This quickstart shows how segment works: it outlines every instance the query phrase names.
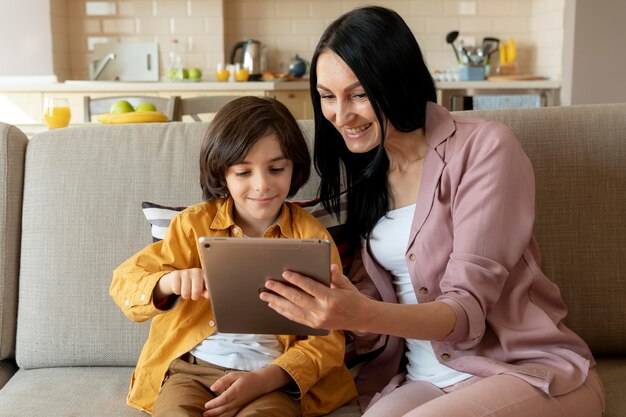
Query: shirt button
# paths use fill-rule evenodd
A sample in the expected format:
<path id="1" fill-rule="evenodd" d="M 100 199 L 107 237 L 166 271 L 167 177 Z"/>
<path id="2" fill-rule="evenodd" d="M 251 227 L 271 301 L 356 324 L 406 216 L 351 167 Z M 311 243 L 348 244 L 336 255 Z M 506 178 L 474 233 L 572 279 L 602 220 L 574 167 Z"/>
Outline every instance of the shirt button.
<path id="1" fill-rule="evenodd" d="M 144 301 L 145 299 L 145 294 L 142 293 L 139 298 L 141 300 L 139 301 Z"/>
<path id="2" fill-rule="evenodd" d="M 416 258 L 414 254 L 410 254 L 409 256 L 409 260 L 411 261 L 415 261 Z"/>
<path id="3" fill-rule="evenodd" d="M 127 298 L 125 301 L 125 305 L 128 306 L 130 305 L 130 302 Z"/>
<path id="4" fill-rule="evenodd" d="M 214 327 L 215 326 L 215 322 L 214 320 L 210 320 L 209 323 L 210 327 Z"/>
<path id="5" fill-rule="evenodd" d="M 420 294 L 424 295 L 428 294 L 428 289 L 426 287 L 422 287 L 418 290 Z"/>
<path id="6" fill-rule="evenodd" d="M 442 353 L 444 354 L 440 354 L 442 355 L 440 356 L 442 360 L 447 361 L 452 357 L 447 353 Z"/>

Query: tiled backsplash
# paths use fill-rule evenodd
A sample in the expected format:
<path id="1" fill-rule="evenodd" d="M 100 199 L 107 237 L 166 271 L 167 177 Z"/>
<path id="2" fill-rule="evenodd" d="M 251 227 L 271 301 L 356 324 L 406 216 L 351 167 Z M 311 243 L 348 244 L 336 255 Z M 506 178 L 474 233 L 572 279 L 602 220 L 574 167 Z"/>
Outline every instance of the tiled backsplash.
<path id="1" fill-rule="evenodd" d="M 174 46 L 172 40 L 177 38 L 180 51 L 186 66 L 197 66 L 205 71 L 205 79 L 212 79 L 215 63 L 229 58 L 231 46 L 238 41 L 249 38 L 258 39 L 267 46 L 267 61 L 269 70 L 285 71 L 293 54 L 297 53 L 308 61 L 325 26 L 342 13 L 360 5 L 378 4 L 393 8 L 404 17 L 419 41 L 431 69 L 454 67 L 454 54 L 445 40 L 446 33 L 457 29 L 467 45 L 479 44 L 484 36 L 494 36 L 504 40 L 512 36 L 518 43 L 518 73 L 538 73 L 555 78 L 560 77 L 563 36 L 563 20 L 564 0 L 391 0 L 383 1 L 293 0 L 119 0 L 115 1 L 51 0 L 55 68 L 59 78 L 86 78 L 91 57 L 90 47 L 96 42 L 109 41 L 157 41 L 160 46 L 162 75 L 167 67 L 167 54 Z"/>

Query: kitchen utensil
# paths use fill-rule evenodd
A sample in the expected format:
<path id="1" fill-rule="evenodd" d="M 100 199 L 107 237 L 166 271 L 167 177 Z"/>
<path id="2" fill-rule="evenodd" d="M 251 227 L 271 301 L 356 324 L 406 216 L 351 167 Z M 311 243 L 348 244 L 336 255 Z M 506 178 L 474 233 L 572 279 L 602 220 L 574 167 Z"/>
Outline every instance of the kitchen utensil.
<path id="1" fill-rule="evenodd" d="M 462 59 L 461 59 L 464 64 L 468 64 L 472 63 L 472 60 L 470 56 L 466 47 L 465 46 L 461 46 L 460 49 L 463 55 L 462 54 Z"/>
<path id="2" fill-rule="evenodd" d="M 230 57 L 230 63 L 234 64 L 238 63 L 248 70 L 250 80 L 257 80 L 261 79 L 265 64 L 265 49 L 259 40 L 248 39 L 234 44 L 231 50 Z M 236 61 L 235 57 L 238 51 L 240 52 L 238 59 Z"/>
<path id="3" fill-rule="evenodd" d="M 461 62 L 455 43 L 454 43 L 458 37 L 459 33 L 458 31 L 451 31 L 453 32 L 449 32 L 446 36 L 446 42 L 452 46 L 457 62 Z"/>
<path id="4" fill-rule="evenodd" d="M 499 50 L 500 39 L 493 37 L 484 37 L 482 43 L 482 48 L 483 52 L 487 57 L 487 61 L 490 61 L 491 55 Z"/>

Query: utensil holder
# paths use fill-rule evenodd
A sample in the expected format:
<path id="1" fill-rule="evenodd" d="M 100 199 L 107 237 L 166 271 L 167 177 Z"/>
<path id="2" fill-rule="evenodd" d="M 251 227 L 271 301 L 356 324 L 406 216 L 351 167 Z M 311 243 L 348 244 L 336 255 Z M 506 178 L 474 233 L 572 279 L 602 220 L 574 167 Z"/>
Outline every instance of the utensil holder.
<path id="1" fill-rule="evenodd" d="M 459 78 L 460 81 L 479 81 L 485 79 L 485 68 L 483 65 L 469 66 L 465 65 L 460 67 Z"/>

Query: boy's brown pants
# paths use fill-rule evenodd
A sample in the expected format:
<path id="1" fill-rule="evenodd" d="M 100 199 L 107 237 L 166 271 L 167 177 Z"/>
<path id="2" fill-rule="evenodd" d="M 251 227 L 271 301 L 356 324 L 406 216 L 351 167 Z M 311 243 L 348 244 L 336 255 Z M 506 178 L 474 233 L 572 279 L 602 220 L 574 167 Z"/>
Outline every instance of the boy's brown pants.
<path id="1" fill-rule="evenodd" d="M 174 360 L 170 365 L 168 371 L 168 376 L 158 396 L 152 412 L 152 417 L 200 417 L 205 410 L 204 403 L 216 397 L 209 388 L 218 379 L 232 370 L 220 367 L 200 360 L 189 354 L 185 354 L 182 358 Z M 295 400 L 283 391 L 274 391 L 258 398 L 241 409 L 237 417 L 263 416 L 272 417 L 299 417 L 301 414 L 299 401 Z"/>

